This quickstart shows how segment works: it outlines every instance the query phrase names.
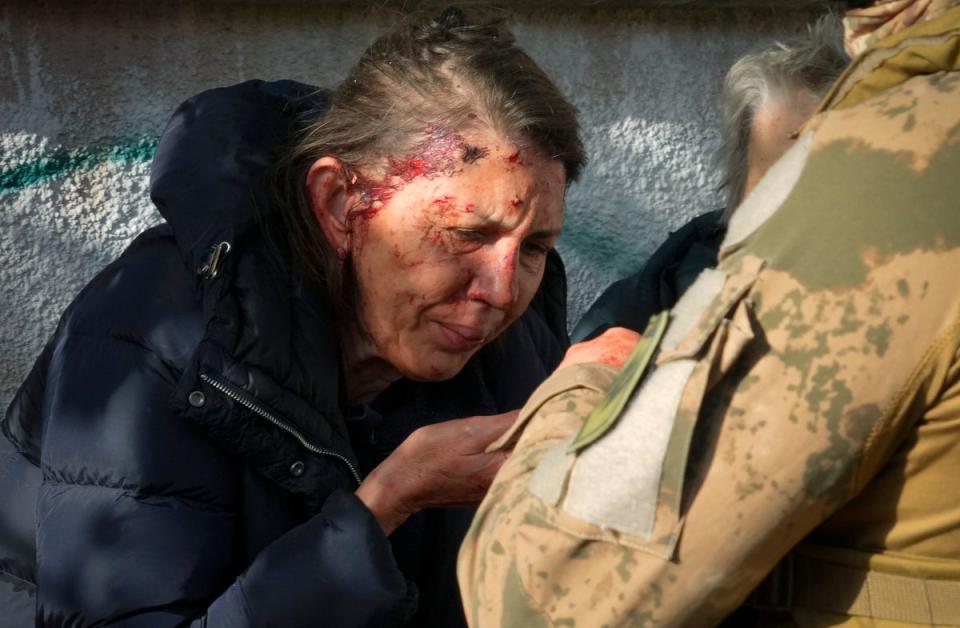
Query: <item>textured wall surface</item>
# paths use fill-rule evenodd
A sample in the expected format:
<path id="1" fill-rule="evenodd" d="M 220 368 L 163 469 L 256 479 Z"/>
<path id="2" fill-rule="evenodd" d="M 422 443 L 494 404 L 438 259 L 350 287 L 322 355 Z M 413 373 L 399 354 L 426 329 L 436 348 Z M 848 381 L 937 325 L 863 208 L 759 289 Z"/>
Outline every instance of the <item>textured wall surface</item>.
<path id="1" fill-rule="evenodd" d="M 276 2 L 251 5 L 211 4 L 199 1 L 171 3 L 89 2 L 67 3 L 3 3 L 0 9 L 0 408 L 5 406 L 74 294 L 139 232 L 159 220 L 146 194 L 149 165 L 159 132 L 176 104 L 200 90 L 252 78 L 290 78 L 321 85 L 334 86 L 384 23 L 383 12 Z M 801 28 L 811 14 L 763 9 L 717 10 L 688 8 L 563 10 L 526 2 L 513 23 L 518 39 L 578 105 L 591 162 L 580 183 L 569 190 L 566 228 L 559 247 L 568 265 L 571 289 L 571 324 L 606 284 L 638 268 L 668 232 L 695 215 L 721 204 L 710 156 L 718 144 L 717 90 L 725 70 L 743 52 Z"/>

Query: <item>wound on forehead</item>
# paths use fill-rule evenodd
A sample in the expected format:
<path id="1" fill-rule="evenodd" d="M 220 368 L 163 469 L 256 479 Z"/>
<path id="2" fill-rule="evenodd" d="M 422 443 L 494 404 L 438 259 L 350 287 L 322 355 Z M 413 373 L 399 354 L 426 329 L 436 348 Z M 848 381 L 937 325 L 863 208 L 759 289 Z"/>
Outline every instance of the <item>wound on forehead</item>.
<path id="1" fill-rule="evenodd" d="M 463 165 L 475 162 L 488 154 L 488 149 L 468 144 L 460 134 L 451 132 L 441 127 L 430 125 L 424 129 L 425 137 L 402 156 L 390 156 L 387 161 L 387 167 L 383 179 L 379 181 L 363 180 L 362 184 L 364 188 L 360 207 L 354 215 L 367 219 L 372 218 L 393 195 L 407 184 L 419 178 L 433 179 L 442 176 L 452 176 L 458 173 Z"/>
<path id="2" fill-rule="evenodd" d="M 468 146 L 460 134 L 450 132 L 440 127 L 431 126 L 426 129 L 426 137 L 409 151 L 406 157 L 400 158 L 392 157 L 388 159 L 387 177 L 395 177 L 401 179 L 404 184 L 421 177 L 434 178 L 441 176 L 451 176 L 456 174 L 464 156 L 467 152 Z"/>
<path id="3" fill-rule="evenodd" d="M 471 164 L 487 156 L 489 152 L 488 148 L 466 144 L 464 144 L 462 160 L 465 164 Z"/>

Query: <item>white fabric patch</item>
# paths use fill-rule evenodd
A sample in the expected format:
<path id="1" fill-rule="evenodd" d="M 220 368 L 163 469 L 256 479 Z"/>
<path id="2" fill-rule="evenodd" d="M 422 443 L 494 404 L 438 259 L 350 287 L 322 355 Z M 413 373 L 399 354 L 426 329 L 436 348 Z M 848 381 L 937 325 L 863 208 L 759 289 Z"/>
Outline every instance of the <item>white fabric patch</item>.
<path id="1" fill-rule="evenodd" d="M 580 453 L 574 464 L 563 509 L 572 515 L 595 524 L 645 538 L 650 536 L 654 523 L 662 467 L 677 411 L 683 392 L 697 362 L 691 358 L 666 363 L 652 371 L 637 388 L 622 415 L 606 435 Z M 665 349 L 670 349 L 684 339 L 722 290 L 726 280 L 726 273 L 713 269 L 705 269 L 671 310 L 671 321 L 661 345 Z"/>
<path id="2" fill-rule="evenodd" d="M 690 287 L 681 297 L 671 311 L 670 324 L 664 336 L 661 346 L 666 350 L 675 347 L 689 332 L 710 303 L 720 294 L 726 278 L 726 274 L 715 269 L 708 268 L 701 273 Z"/>
<path id="3" fill-rule="evenodd" d="M 751 234 L 775 213 L 793 190 L 803 170 L 811 146 L 814 133 L 809 130 L 800 136 L 795 143 L 766 173 L 751 192 L 736 209 L 732 215 L 725 238 L 721 246 L 721 251 L 742 241 Z"/>
<path id="4" fill-rule="evenodd" d="M 569 449 L 576 436 L 575 432 L 550 449 L 541 459 L 533 473 L 527 487 L 529 491 L 551 505 L 556 505 L 560 499 L 567 474 L 573 462 L 574 454 L 570 453 Z"/>
<path id="5" fill-rule="evenodd" d="M 603 438 L 581 452 L 574 465 L 563 510 L 576 517 L 594 524 L 649 539 L 652 532 L 656 510 L 662 466 L 678 406 L 684 390 L 697 362 L 691 358 L 667 363 L 650 373 L 614 427 Z"/>

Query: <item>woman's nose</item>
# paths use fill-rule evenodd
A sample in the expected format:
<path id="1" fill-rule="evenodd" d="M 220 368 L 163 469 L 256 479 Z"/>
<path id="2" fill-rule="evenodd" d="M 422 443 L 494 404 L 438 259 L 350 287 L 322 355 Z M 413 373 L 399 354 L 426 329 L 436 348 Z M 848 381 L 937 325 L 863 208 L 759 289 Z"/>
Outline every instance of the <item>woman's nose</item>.
<path id="1" fill-rule="evenodd" d="M 516 302 L 519 292 L 517 270 L 519 251 L 518 247 L 513 246 L 508 249 L 504 247 L 490 251 L 490 254 L 479 260 L 469 288 L 468 297 L 472 299 L 483 301 L 498 309 L 507 310 Z"/>

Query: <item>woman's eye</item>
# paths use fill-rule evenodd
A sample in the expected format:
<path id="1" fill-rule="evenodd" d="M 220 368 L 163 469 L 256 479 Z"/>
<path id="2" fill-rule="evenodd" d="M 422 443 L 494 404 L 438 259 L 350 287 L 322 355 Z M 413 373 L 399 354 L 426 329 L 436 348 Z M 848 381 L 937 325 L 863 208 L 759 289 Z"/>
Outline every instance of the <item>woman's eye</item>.
<path id="1" fill-rule="evenodd" d="M 461 253 L 465 253 L 473 251 L 485 244 L 487 239 L 487 234 L 483 231 L 475 229 L 450 227 L 443 231 L 443 244 L 452 252 Z"/>
<path id="2" fill-rule="evenodd" d="M 545 256 L 550 251 L 551 247 L 535 242 L 524 243 L 523 248 L 524 252 L 530 255 Z"/>
<path id="3" fill-rule="evenodd" d="M 486 234 L 479 230 L 455 228 L 450 231 L 458 238 L 464 241 L 471 242 L 477 242 L 482 240 L 485 238 Z"/>

